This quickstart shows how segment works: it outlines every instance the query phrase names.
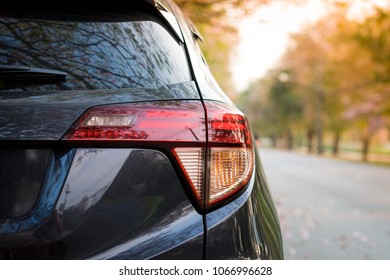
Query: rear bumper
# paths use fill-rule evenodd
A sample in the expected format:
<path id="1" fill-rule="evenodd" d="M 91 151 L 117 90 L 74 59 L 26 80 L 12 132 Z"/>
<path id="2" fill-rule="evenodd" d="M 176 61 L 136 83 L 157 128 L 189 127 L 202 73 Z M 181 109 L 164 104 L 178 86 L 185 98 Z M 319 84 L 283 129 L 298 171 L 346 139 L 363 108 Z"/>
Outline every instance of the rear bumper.
<path id="1" fill-rule="evenodd" d="M 194 209 L 169 159 L 161 152 L 155 150 L 123 148 L 119 149 L 80 148 L 69 150 L 61 154 L 54 153 L 39 197 L 33 209 L 26 216 L 0 221 L 0 259 L 83 259 L 88 258 L 97 259 L 146 259 L 155 257 L 186 243 L 191 249 L 193 258 L 201 259 L 203 252 L 203 216 Z M 176 253 L 178 258 L 185 258 L 186 249 Z"/>
<path id="2" fill-rule="evenodd" d="M 260 165 L 255 170 L 246 190 L 236 199 L 223 207 L 204 215 L 196 211 L 188 198 L 182 184 L 169 159 L 160 151 L 144 149 L 97 149 L 83 148 L 54 153 L 50 164 L 51 168 L 46 176 L 38 202 L 29 214 L 14 220 L 0 221 L 0 259 L 193 259 L 278 259 L 283 258 L 279 226 L 275 210 Z"/>

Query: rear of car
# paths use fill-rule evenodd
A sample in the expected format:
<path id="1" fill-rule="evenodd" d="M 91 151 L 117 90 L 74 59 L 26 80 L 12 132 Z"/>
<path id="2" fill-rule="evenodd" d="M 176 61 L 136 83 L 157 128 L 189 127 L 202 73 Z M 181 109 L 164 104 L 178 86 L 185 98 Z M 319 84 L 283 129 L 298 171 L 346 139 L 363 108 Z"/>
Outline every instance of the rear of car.
<path id="1" fill-rule="evenodd" d="M 0 259 L 254 259 L 278 259 L 283 257 L 279 224 L 246 117 L 231 102 L 219 89 L 207 68 L 196 41 L 199 35 L 193 25 L 187 22 L 175 4 L 169 1 L 136 1 L 113 8 L 97 6 L 87 9 L 34 4 L 23 8 L 1 5 L 0 18 Z"/>

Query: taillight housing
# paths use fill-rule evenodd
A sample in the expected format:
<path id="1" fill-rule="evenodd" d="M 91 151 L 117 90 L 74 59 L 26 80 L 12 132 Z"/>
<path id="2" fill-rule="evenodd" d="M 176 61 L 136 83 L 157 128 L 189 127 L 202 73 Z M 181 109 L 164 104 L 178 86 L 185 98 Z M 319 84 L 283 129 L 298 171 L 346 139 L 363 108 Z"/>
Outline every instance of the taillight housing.
<path id="1" fill-rule="evenodd" d="M 253 172 L 254 160 L 254 155 L 251 135 L 246 117 L 235 107 L 223 103 L 212 101 L 162 101 L 158 102 L 133 103 L 96 106 L 89 109 L 79 118 L 63 137 L 68 143 L 90 145 L 117 145 L 123 147 L 140 146 L 154 147 L 164 150 L 179 168 L 184 180 L 190 187 L 191 196 L 201 210 L 205 210 L 213 208 L 227 201 L 246 186 Z"/>
<path id="2" fill-rule="evenodd" d="M 205 107 L 207 112 L 208 134 L 208 177 L 208 181 L 206 185 L 207 193 L 206 205 L 209 206 L 222 201 L 239 191 L 247 184 L 253 172 L 254 160 L 254 154 L 251 135 L 248 123 L 246 117 L 237 109 L 232 106 L 222 103 L 206 102 Z"/>

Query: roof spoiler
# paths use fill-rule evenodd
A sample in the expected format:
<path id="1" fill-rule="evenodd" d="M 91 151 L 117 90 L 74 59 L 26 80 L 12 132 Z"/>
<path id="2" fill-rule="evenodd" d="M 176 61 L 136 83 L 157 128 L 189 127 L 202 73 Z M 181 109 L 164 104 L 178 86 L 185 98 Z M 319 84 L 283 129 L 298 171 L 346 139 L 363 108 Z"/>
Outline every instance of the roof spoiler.
<path id="1" fill-rule="evenodd" d="M 180 44 L 184 43 L 184 39 L 179 25 L 177 20 L 173 12 L 170 7 L 169 3 L 165 0 L 146 0 L 144 1 L 154 6 L 162 17 L 172 33 L 174 34 L 179 43 Z"/>

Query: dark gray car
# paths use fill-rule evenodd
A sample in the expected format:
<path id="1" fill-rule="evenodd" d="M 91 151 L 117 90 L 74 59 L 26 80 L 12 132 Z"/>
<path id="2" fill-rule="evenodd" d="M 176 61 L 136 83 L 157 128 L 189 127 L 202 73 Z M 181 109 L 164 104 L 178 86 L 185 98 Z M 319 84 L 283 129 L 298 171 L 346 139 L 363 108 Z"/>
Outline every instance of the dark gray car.
<path id="1" fill-rule="evenodd" d="M 175 4 L 170 1 L 130 1 L 115 7 L 97 5 L 88 8 L 44 5 L 14 6 L 1 4 L 0 17 L 0 259 L 281 259 L 283 255 L 280 230 L 276 213 L 247 120 L 219 88 L 211 75 L 197 44 L 198 32 L 183 16 Z"/>

